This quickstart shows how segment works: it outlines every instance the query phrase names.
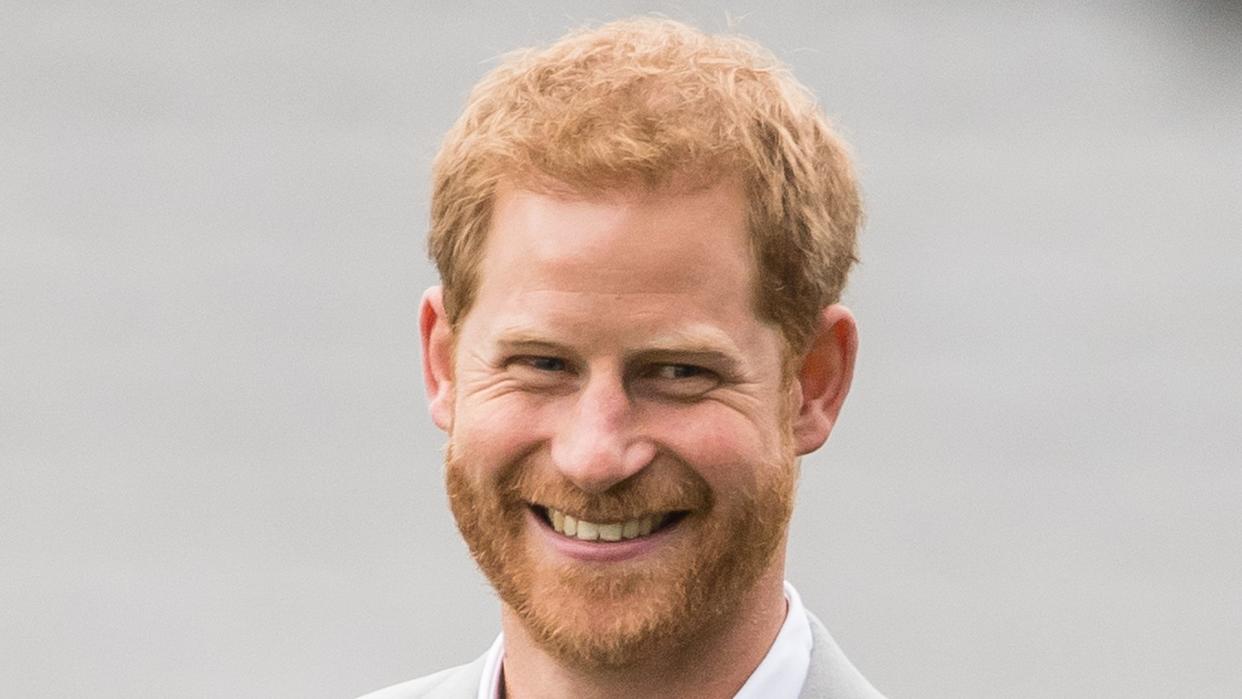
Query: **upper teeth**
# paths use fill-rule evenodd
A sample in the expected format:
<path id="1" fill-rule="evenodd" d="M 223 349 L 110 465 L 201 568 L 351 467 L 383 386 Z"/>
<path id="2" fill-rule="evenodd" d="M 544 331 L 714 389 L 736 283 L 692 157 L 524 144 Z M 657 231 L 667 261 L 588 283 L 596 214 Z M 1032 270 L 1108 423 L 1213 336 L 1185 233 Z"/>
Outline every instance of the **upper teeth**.
<path id="1" fill-rule="evenodd" d="M 607 541 L 616 541 L 649 535 L 662 518 L 662 515 L 651 515 L 616 523 L 596 523 L 578 519 L 553 508 L 546 508 L 553 527 L 557 532 L 566 536 L 588 541 L 602 540 Z"/>

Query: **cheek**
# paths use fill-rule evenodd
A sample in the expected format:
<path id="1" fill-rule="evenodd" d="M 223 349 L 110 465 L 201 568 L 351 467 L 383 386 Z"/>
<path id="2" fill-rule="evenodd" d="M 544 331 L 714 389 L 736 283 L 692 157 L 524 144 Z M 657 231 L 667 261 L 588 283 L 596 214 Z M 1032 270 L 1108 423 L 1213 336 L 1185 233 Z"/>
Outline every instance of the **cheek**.
<path id="1" fill-rule="evenodd" d="M 679 415 L 667 415 L 655 419 L 651 422 L 660 428 L 652 434 L 653 438 L 694 469 L 714 488 L 749 486 L 757 481 L 758 469 L 780 460 L 780 439 L 775 427 L 756 422 L 731 410 L 705 405 Z"/>
<path id="2" fill-rule="evenodd" d="M 455 453 L 480 468 L 492 471 L 497 470 L 534 449 L 546 439 L 547 411 L 545 407 L 533 404 L 516 395 L 510 395 L 479 402 L 458 398 L 451 437 Z"/>

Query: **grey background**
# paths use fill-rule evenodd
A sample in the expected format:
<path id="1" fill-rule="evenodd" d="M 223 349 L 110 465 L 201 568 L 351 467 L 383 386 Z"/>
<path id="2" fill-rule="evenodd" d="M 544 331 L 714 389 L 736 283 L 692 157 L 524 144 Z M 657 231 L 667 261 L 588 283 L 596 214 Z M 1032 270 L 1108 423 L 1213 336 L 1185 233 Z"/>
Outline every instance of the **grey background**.
<path id="1" fill-rule="evenodd" d="M 1240 464 L 1242 241 L 1242 16 L 1236 3 L 736 2 L 704 3 L 459 2 L 455 3 L 0 3 L 0 694 L 7 696 L 346 697 L 477 656 L 496 632 L 496 604 L 452 528 L 439 478 L 442 440 L 427 418 L 417 364 L 416 302 L 435 275 L 423 256 L 429 161 L 473 82 L 506 50 L 552 39 L 570 25 L 653 10 L 718 31 L 732 24 L 778 52 L 819 96 L 856 150 L 869 209 L 862 259 L 846 298 L 861 320 L 862 353 L 853 392 L 832 442 L 806 463 L 788 575 L 876 686 L 895 697 L 1242 697 L 1242 475 Z"/>

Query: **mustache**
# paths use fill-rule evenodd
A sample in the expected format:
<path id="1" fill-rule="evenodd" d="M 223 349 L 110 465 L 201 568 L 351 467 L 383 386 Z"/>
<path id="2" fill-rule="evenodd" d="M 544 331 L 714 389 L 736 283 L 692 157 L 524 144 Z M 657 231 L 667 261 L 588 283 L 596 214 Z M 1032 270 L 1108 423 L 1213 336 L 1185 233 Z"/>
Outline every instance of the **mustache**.
<path id="1" fill-rule="evenodd" d="M 551 507 L 576 517 L 599 522 L 625 521 L 650 514 L 678 511 L 707 511 L 714 503 L 711 488 L 701 476 L 685 465 L 675 462 L 650 466 L 600 494 L 584 491 L 551 468 L 539 468 L 530 464 L 519 465 L 502 477 L 499 490 L 512 503 L 523 506 L 528 503 Z"/>

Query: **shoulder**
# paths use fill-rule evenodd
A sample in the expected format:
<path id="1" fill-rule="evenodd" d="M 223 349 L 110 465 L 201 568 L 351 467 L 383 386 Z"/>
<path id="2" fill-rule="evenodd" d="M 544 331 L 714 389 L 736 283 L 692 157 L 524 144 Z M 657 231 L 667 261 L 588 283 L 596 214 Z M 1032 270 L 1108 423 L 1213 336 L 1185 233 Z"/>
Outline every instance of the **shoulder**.
<path id="1" fill-rule="evenodd" d="M 884 699 L 883 695 L 874 688 L 849 660 L 823 624 L 815 615 L 806 611 L 811 628 L 813 642 L 810 666 L 800 699 L 830 698 L 835 699 Z"/>
<path id="2" fill-rule="evenodd" d="M 486 657 L 481 657 L 474 662 L 447 669 L 416 679 L 387 687 L 360 697 L 357 699 L 473 699 L 477 695 Z"/>

